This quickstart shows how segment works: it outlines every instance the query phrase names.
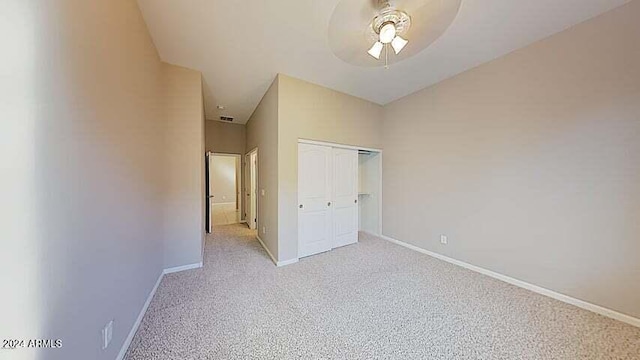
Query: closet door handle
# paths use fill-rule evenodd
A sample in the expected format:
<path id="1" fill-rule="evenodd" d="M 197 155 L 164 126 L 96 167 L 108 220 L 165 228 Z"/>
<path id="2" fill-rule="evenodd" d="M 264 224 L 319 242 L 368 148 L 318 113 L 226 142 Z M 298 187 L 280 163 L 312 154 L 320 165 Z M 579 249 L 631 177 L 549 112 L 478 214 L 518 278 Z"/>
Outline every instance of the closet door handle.
<path id="1" fill-rule="evenodd" d="M 327 206 L 331 206 L 331 202 L 329 202 L 328 201 Z"/>
<path id="2" fill-rule="evenodd" d="M 299 208 L 302 209 L 303 207 L 302 203 L 301 205 L 300 203 Z"/>
<path id="3" fill-rule="evenodd" d="M 354 200 L 354 204 L 355 202 L 357 205 L 358 200 L 356 200 L 358 199 Z"/>

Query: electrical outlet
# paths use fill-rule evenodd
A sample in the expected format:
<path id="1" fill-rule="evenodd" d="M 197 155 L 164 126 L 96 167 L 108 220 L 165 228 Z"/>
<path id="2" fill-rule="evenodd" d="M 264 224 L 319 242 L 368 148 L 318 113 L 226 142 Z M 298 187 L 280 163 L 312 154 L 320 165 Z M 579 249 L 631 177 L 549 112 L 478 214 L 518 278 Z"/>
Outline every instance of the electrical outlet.
<path id="1" fill-rule="evenodd" d="M 105 326 L 102 330 L 102 350 L 106 349 L 109 345 L 112 339 L 113 333 L 113 320 L 110 320 Z"/>
<path id="2" fill-rule="evenodd" d="M 446 235 L 442 235 L 441 234 L 440 239 L 441 244 L 446 244 L 448 243 L 448 239 Z"/>
<path id="3" fill-rule="evenodd" d="M 264 225 L 262 228 L 262 234 L 266 234 L 266 228 Z"/>

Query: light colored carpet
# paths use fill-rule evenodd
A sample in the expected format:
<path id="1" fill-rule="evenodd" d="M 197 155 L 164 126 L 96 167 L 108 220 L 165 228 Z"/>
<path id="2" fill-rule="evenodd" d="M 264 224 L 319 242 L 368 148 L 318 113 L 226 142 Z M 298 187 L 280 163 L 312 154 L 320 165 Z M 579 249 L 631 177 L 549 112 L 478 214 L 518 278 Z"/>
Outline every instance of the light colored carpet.
<path id="1" fill-rule="evenodd" d="M 361 235 L 359 243 L 301 260 L 298 264 L 276 268 L 254 237 L 255 233 L 242 225 L 218 226 L 207 242 L 204 268 L 165 276 L 125 357 L 130 360 L 173 359 L 640 359 L 640 329 L 592 313 L 455 266 L 376 238 Z"/>

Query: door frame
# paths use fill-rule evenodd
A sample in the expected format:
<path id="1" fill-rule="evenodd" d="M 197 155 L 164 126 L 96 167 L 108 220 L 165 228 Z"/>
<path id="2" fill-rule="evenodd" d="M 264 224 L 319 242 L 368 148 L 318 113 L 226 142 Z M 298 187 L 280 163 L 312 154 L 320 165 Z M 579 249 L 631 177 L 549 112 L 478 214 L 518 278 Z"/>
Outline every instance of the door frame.
<path id="1" fill-rule="evenodd" d="M 323 141 L 314 140 L 301 138 L 298 138 L 298 143 L 309 144 L 314 145 L 329 146 L 337 148 L 341 148 L 355 150 L 363 150 L 380 154 L 379 155 L 379 187 L 378 191 L 380 195 L 380 200 L 378 203 L 378 215 L 379 219 L 378 230 L 378 234 L 374 234 L 372 235 L 382 236 L 383 224 L 382 210 L 383 206 L 383 150 L 381 149 L 364 147 L 365 146 L 350 145 L 338 143 Z M 297 200 L 298 204 L 299 202 L 298 198 Z"/>
<path id="2" fill-rule="evenodd" d="M 213 154 L 210 150 L 205 153 L 205 218 L 205 232 L 210 235 L 213 231 L 213 226 L 212 215 L 213 211 L 212 204 L 212 199 L 213 197 L 211 189 L 211 165 Z M 204 242 L 203 244 L 203 251 L 204 249 Z"/>
<path id="3" fill-rule="evenodd" d="M 246 168 L 244 177 L 245 183 L 245 188 L 243 192 L 243 199 L 245 196 L 245 191 L 249 188 L 249 199 L 247 199 L 245 207 L 246 213 L 245 221 L 251 230 L 251 218 L 252 216 L 256 219 L 255 222 L 256 227 L 255 230 L 258 230 L 259 213 L 259 199 L 260 197 L 258 193 L 259 189 L 259 176 L 258 178 L 259 170 L 259 158 L 258 147 L 255 147 L 248 152 L 244 155 L 245 159 L 245 164 Z M 255 214 L 251 213 L 251 208 L 253 200 L 251 194 L 251 177 L 252 175 L 250 159 L 254 154 L 256 158 L 255 169 Z M 250 160 L 247 163 L 247 157 Z"/>

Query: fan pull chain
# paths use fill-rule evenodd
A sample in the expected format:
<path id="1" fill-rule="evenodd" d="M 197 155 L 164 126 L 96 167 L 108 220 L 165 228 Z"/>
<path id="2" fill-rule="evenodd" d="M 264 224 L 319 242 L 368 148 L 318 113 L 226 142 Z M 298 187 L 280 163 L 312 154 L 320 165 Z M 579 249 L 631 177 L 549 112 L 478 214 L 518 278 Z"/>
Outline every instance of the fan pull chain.
<path id="1" fill-rule="evenodd" d="M 388 62 L 388 52 L 389 44 L 385 44 L 384 49 L 385 47 L 385 69 L 389 69 Z"/>

